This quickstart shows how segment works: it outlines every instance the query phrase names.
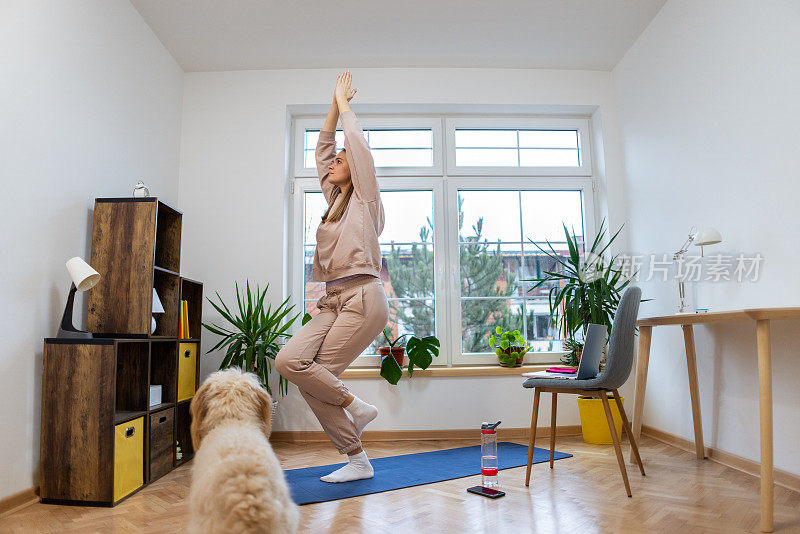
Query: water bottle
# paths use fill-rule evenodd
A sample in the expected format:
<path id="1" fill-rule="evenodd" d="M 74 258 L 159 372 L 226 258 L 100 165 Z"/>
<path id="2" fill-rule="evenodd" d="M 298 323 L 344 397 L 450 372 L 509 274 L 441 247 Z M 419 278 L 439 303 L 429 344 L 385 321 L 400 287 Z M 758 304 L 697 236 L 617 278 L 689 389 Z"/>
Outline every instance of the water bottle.
<path id="1" fill-rule="evenodd" d="M 496 427 L 501 423 L 499 421 L 490 425 L 488 422 L 483 422 L 481 428 L 481 464 L 482 486 L 486 488 L 497 488 L 499 485 L 498 470 L 499 472 L 499 461 L 498 456 Z"/>

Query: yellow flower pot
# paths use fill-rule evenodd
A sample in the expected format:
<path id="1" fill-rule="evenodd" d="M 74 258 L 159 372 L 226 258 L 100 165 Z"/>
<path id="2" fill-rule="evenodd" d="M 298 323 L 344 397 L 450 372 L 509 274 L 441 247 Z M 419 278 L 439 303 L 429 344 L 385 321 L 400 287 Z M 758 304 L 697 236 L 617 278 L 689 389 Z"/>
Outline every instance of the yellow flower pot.
<path id="1" fill-rule="evenodd" d="M 606 416 L 601 399 L 583 396 L 577 398 L 583 438 L 586 443 L 597 444 L 609 444 L 613 443 L 611 434 L 609 430 Z M 622 420 L 613 395 L 609 395 L 608 397 L 614 423 L 618 437 L 621 437 L 622 427 Z M 624 397 L 621 397 L 622 404 L 624 405 Z"/>

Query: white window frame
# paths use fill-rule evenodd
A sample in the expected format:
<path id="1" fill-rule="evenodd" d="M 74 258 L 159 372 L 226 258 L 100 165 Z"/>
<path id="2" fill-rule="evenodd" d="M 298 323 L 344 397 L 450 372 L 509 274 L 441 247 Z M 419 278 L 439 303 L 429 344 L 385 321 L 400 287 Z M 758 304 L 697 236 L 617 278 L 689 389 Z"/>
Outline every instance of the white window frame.
<path id="1" fill-rule="evenodd" d="M 592 158 L 590 128 L 590 120 L 586 118 L 571 118 L 499 117 L 495 118 L 477 117 L 473 118 L 461 117 L 446 118 L 445 135 L 446 133 L 447 171 L 448 176 L 500 175 L 515 176 L 592 176 Z M 513 129 L 570 130 L 578 130 L 580 165 L 576 167 L 548 167 L 542 166 L 532 167 L 490 166 L 456 166 L 455 133 L 457 129 L 496 129 L 500 130 Z"/>
<path id="2" fill-rule="evenodd" d="M 457 190 L 527 190 L 544 191 L 548 190 L 559 191 L 565 190 L 580 191 L 582 195 L 584 235 L 594 235 L 595 230 L 593 217 L 589 215 L 594 213 L 594 197 L 591 179 L 579 177 L 537 177 L 524 184 L 520 183 L 520 176 L 501 176 L 493 177 L 491 183 L 480 177 L 448 177 L 445 194 L 449 214 L 447 220 L 449 224 L 447 241 L 449 257 L 455 259 L 449 274 L 449 288 L 460 288 L 460 275 L 458 231 L 458 225 L 455 219 L 458 210 L 457 197 Z M 477 365 L 497 363 L 497 355 L 490 353 L 461 353 L 461 296 L 459 291 L 449 291 L 448 309 L 452 317 L 449 329 L 449 346 L 454 348 L 450 357 L 453 365 Z M 541 352 L 528 352 L 524 357 L 523 363 L 555 363 L 567 352 L 563 351 Z M 518 300 L 509 296 L 506 300 Z M 491 350 L 487 345 L 487 351 Z"/>
<path id="3" fill-rule="evenodd" d="M 435 117 L 399 117 L 358 116 L 364 130 L 382 128 L 429 128 L 433 131 L 434 167 L 384 167 L 376 169 L 382 191 L 419 190 L 433 190 L 435 315 L 434 330 L 441 343 L 439 358 L 434 359 L 432 367 L 446 367 L 497 364 L 496 354 L 488 353 L 461 353 L 460 276 L 457 212 L 457 190 L 574 190 L 582 193 L 584 236 L 594 236 L 596 231 L 595 187 L 592 173 L 590 122 L 588 118 L 480 117 L 451 117 L 443 114 Z M 455 167 L 455 126 L 467 128 L 569 129 L 578 130 L 582 165 L 578 167 Z M 316 170 L 303 168 L 306 129 L 321 129 L 325 116 L 295 118 L 293 122 L 293 161 L 294 177 L 290 177 L 293 200 L 293 222 L 292 243 L 301 243 L 290 250 L 292 302 L 296 310 L 304 312 L 304 280 L 299 267 L 304 266 L 303 201 L 305 192 L 321 192 Z M 558 362 L 565 351 L 527 353 L 523 363 L 538 364 Z M 375 368 L 380 366 L 379 355 L 359 357 L 351 366 Z M 492 175 L 491 182 L 475 175 Z M 295 332 L 301 327 L 298 320 L 291 330 Z"/>
<path id="4" fill-rule="evenodd" d="M 376 167 L 376 176 L 441 176 L 443 171 L 442 120 L 438 117 L 378 117 L 359 114 L 358 118 L 363 130 L 378 129 L 428 129 L 432 130 L 433 146 L 433 165 L 421 167 Z M 326 117 L 295 118 L 294 133 L 294 177 L 317 177 L 317 168 L 304 168 L 305 131 L 309 130 L 321 130 Z"/>

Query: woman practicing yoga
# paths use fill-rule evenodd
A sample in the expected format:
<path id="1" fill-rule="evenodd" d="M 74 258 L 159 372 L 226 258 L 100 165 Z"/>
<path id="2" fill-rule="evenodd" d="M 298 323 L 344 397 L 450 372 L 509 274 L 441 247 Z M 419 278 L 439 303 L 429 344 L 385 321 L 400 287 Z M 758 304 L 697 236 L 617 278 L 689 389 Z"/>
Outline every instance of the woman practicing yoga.
<path id="1" fill-rule="evenodd" d="M 276 356 L 276 366 L 281 375 L 296 384 L 333 444 L 341 454 L 348 454 L 349 464 L 321 478 L 324 482 L 344 482 L 373 477 L 373 469 L 362 447 L 360 436 L 363 428 L 379 414 L 375 407 L 354 396 L 337 377 L 367 348 L 387 324 L 389 316 L 388 302 L 380 276 L 381 256 L 378 238 L 384 228 L 384 212 L 372 156 L 361 127 L 349 103 L 357 91 L 350 88 L 352 76 L 348 70 L 338 77 L 333 100 L 316 146 L 316 162 L 321 188 L 328 205 L 316 233 L 316 247 L 313 265 L 314 281 L 326 282 L 326 294 L 316 302 L 320 312 L 288 340 Z M 335 150 L 335 130 L 340 115 L 345 136 L 344 149 L 337 154 Z"/>

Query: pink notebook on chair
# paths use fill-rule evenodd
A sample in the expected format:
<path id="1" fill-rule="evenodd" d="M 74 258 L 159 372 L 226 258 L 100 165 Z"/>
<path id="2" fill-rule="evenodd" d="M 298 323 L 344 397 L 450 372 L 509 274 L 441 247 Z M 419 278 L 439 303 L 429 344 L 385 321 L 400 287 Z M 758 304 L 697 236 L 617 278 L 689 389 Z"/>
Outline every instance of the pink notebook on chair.
<path id="1" fill-rule="evenodd" d="M 546 370 L 546 371 L 552 373 L 556 373 L 573 374 L 577 373 L 577 369 L 576 368 L 568 367 L 551 367 Z"/>

